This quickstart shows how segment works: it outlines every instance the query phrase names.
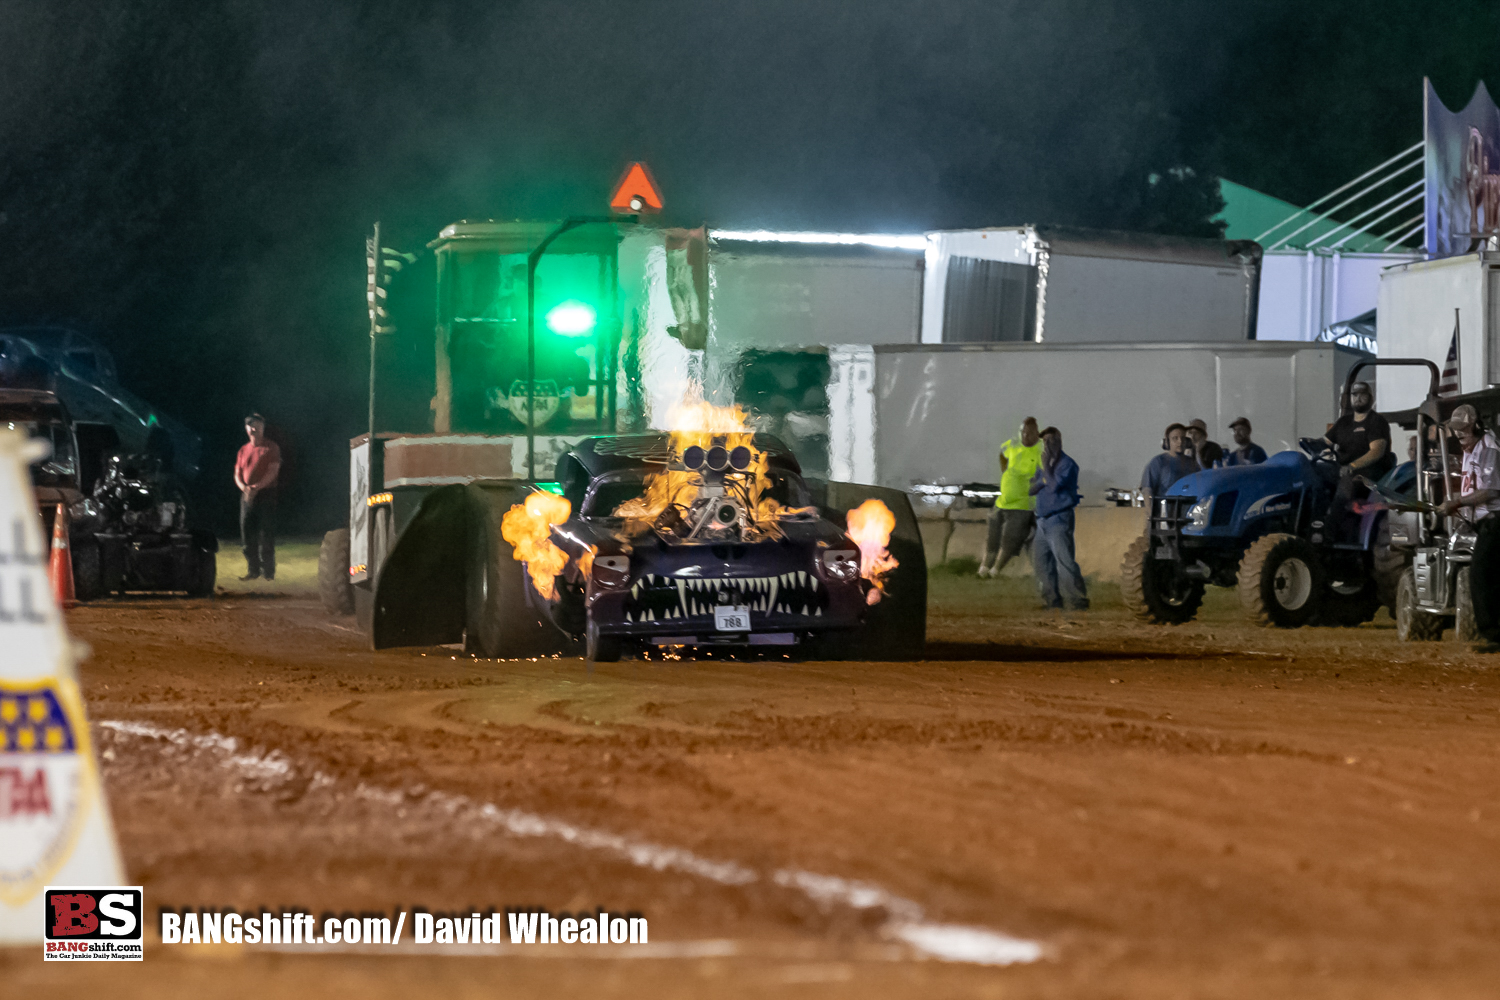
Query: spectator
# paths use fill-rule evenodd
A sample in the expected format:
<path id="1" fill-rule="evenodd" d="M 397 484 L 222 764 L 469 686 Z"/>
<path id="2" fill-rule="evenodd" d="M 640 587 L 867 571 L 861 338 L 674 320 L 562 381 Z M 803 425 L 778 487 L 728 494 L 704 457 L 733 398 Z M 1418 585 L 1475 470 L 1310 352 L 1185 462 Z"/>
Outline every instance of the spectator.
<path id="1" fill-rule="evenodd" d="M 1441 503 L 1440 511 L 1450 517 L 1460 513 L 1473 523 L 1478 524 L 1500 509 L 1500 445 L 1479 420 L 1477 412 L 1471 404 L 1462 404 L 1455 408 L 1448 422 L 1449 429 L 1453 431 L 1463 449 L 1460 495 Z"/>
<path id="2" fill-rule="evenodd" d="M 1206 424 L 1202 419 L 1195 418 L 1189 422 L 1186 428 L 1189 436 L 1191 446 L 1188 451 L 1196 461 L 1199 470 L 1205 470 L 1217 467 L 1223 458 L 1223 448 L 1208 439 Z"/>
<path id="3" fill-rule="evenodd" d="M 1185 454 L 1186 428 L 1181 423 L 1171 423 L 1165 430 L 1162 445 L 1164 452 L 1151 460 L 1143 472 L 1141 488 L 1148 496 L 1164 496 L 1169 488 L 1178 480 L 1199 470 L 1197 462 Z"/>
<path id="4" fill-rule="evenodd" d="M 1478 528 L 1470 570 L 1470 591 L 1473 596 L 1475 625 L 1482 636 L 1493 644 L 1500 635 L 1500 607 L 1496 606 L 1495 596 L 1500 593 L 1500 529 L 1500 517 L 1493 516 L 1500 508 L 1500 445 L 1480 421 L 1474 406 L 1462 404 L 1455 408 L 1448 422 L 1448 428 L 1456 434 L 1463 449 L 1461 485 L 1459 495 L 1441 504 L 1440 511 L 1449 517 L 1461 513 Z"/>
<path id="5" fill-rule="evenodd" d="M 240 517 L 243 549 L 247 565 L 247 575 L 240 579 L 248 581 L 264 576 L 267 581 L 275 579 L 275 541 L 276 485 L 281 465 L 280 449 L 275 443 L 265 438 L 265 420 L 259 413 L 252 413 L 244 419 L 248 441 L 238 452 L 234 473 L 234 481 L 241 494 Z"/>
<path id="6" fill-rule="evenodd" d="M 1225 467 L 1262 464 L 1268 458 L 1265 450 L 1251 440 L 1251 424 L 1248 418 L 1242 416 L 1228 426 L 1232 432 L 1235 449 L 1228 452 L 1223 463 Z"/>
<path id="7" fill-rule="evenodd" d="M 996 577 L 1008 562 L 1019 553 L 1033 527 L 1033 500 L 1029 492 L 1030 483 L 1040 461 L 1042 450 L 1036 417 L 1027 416 L 1020 426 L 1018 438 L 1009 439 L 1002 445 L 999 457 L 1001 472 L 1001 493 L 990 512 L 985 553 L 978 572 L 979 577 Z"/>
<path id="8" fill-rule="evenodd" d="M 1036 532 L 1033 557 L 1039 593 L 1048 608 L 1062 608 L 1065 600 L 1069 609 L 1086 610 L 1089 606 L 1085 583 L 1075 558 L 1074 532 L 1075 522 L 1074 510 L 1080 499 L 1077 489 L 1079 468 L 1076 462 L 1062 451 L 1060 431 L 1053 426 L 1042 431 L 1043 455 L 1029 489 L 1035 499 Z"/>

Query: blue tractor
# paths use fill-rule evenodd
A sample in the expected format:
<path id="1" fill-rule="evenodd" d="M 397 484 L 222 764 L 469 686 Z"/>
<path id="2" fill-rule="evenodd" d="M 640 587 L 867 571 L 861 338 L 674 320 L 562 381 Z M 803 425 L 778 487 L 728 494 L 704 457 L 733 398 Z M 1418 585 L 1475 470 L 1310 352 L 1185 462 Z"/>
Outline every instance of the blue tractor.
<path id="1" fill-rule="evenodd" d="M 1358 530 L 1325 530 L 1324 519 L 1338 482 L 1338 466 L 1331 447 L 1323 438 L 1303 438 L 1300 451 L 1283 451 L 1262 464 L 1201 471 L 1177 481 L 1164 496 L 1151 498 L 1146 532 L 1129 547 L 1122 566 L 1122 592 L 1127 605 L 1138 619 L 1175 625 L 1195 618 L 1208 584 L 1237 588 L 1244 610 L 1258 624 L 1289 628 L 1312 624 L 1353 626 L 1370 620 L 1382 605 L 1396 609 L 1398 583 L 1411 558 L 1409 549 L 1392 548 L 1387 510 L 1379 503 L 1354 503 L 1350 512 Z M 1361 360 L 1350 369 L 1341 394 L 1341 413 L 1350 412 L 1350 390 L 1360 370 L 1369 366 L 1414 365 L 1430 369 L 1429 397 L 1420 409 L 1436 411 L 1437 367 L 1422 359 Z M 1400 415 L 1385 414 L 1392 423 L 1405 422 Z"/>

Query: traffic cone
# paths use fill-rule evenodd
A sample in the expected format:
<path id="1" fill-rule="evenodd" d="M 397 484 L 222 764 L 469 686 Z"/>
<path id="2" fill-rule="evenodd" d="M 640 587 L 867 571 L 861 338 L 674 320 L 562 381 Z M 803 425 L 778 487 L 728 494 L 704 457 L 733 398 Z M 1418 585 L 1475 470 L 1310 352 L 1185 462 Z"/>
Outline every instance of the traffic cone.
<path id="1" fill-rule="evenodd" d="M 64 618 L 49 597 L 44 540 L 28 466 L 48 455 L 46 443 L 0 425 L 0 562 L 0 709 L 0 946 L 40 944 L 61 915 L 45 896 L 48 887 L 127 887 L 99 770 L 75 665 L 80 648 L 69 639 Z M 67 557 L 65 520 L 61 545 L 52 552 Z M 87 896 L 96 889 L 67 890 Z"/>
<path id="2" fill-rule="evenodd" d="M 69 540 L 67 505 L 59 502 L 53 526 L 49 570 L 54 595 L 59 606 L 66 609 L 75 607 L 77 603 Z"/>

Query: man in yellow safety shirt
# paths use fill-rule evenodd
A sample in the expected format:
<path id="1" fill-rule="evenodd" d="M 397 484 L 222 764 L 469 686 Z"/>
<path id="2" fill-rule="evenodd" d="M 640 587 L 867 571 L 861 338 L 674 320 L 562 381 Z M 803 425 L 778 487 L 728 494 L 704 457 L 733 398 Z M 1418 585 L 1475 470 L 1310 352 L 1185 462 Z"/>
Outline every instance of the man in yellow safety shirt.
<path id="1" fill-rule="evenodd" d="M 1025 544 L 1034 524 L 1034 500 L 1030 494 L 1030 484 L 1041 459 L 1042 447 L 1036 418 L 1028 415 L 1021 425 L 1018 438 L 1009 439 L 1002 445 L 999 457 L 1001 472 L 1001 492 L 989 517 L 985 554 L 977 574 L 981 577 L 997 577 L 1006 564 L 1017 555 Z"/>

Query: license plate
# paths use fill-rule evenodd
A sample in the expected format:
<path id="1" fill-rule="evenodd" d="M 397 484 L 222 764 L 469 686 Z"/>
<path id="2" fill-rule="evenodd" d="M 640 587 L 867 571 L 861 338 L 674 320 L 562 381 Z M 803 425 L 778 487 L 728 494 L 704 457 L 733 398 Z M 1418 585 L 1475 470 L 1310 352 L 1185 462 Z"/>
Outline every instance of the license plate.
<path id="1" fill-rule="evenodd" d="M 722 631 L 750 631 L 749 606 L 730 606 L 720 605 L 715 607 L 714 612 L 715 629 Z"/>

